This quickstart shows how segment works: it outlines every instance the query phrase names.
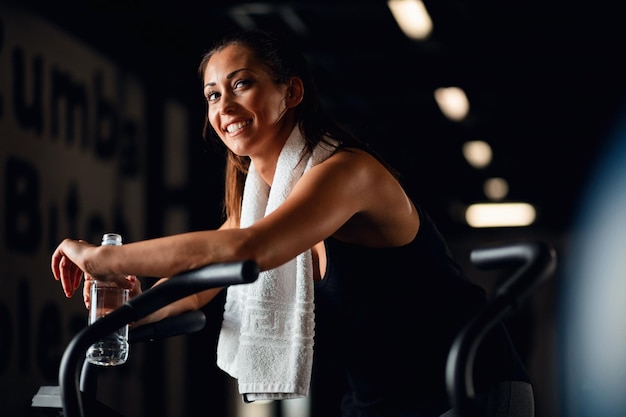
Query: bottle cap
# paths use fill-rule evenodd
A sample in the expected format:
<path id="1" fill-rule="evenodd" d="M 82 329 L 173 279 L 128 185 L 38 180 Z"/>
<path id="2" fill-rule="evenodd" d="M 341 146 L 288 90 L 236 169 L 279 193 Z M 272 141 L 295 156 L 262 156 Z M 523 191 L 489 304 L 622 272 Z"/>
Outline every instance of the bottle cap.
<path id="1" fill-rule="evenodd" d="M 122 245 L 122 236 L 116 233 L 107 233 L 103 235 L 101 245 Z"/>

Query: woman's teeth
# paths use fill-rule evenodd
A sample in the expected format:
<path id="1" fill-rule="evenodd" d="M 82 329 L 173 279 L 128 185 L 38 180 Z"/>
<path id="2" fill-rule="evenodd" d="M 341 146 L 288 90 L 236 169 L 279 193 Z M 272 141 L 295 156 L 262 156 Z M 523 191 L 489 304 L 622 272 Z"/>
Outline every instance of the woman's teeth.
<path id="1" fill-rule="evenodd" d="M 248 119 L 247 121 L 234 123 L 227 126 L 226 130 L 230 133 L 234 133 L 233 132 L 242 128 L 250 124 L 250 122 Z"/>

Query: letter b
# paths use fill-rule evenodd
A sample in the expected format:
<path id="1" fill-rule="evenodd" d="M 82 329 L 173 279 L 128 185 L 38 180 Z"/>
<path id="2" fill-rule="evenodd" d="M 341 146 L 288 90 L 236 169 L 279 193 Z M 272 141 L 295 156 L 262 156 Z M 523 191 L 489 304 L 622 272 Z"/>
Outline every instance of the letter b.
<path id="1" fill-rule="evenodd" d="M 24 253 L 35 253 L 42 236 L 42 221 L 38 206 L 39 192 L 40 185 L 38 175 L 34 168 L 25 162 L 10 156 L 7 161 L 5 180 L 5 200 L 7 207 L 5 217 L 5 245 L 9 249 Z"/>

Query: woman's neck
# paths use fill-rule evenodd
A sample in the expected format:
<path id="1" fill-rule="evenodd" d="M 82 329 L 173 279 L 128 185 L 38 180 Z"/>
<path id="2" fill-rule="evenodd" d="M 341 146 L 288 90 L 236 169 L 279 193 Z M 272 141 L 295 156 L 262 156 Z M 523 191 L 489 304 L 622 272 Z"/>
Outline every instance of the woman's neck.
<path id="1" fill-rule="evenodd" d="M 251 160 L 254 164 L 257 172 L 266 183 L 271 186 L 280 154 L 285 144 L 292 132 L 295 126 L 295 124 L 279 135 L 282 139 L 275 142 L 276 145 L 259 155 L 251 156 Z"/>

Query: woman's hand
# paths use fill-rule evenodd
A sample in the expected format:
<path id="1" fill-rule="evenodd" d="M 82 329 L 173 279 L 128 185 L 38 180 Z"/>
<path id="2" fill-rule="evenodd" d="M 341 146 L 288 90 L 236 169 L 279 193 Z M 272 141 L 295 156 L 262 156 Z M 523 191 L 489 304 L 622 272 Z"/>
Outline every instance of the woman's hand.
<path id="1" fill-rule="evenodd" d="M 123 278 L 127 283 L 127 285 L 117 285 L 123 288 L 129 288 L 129 298 L 133 298 L 142 293 L 141 282 L 137 277 L 133 276 L 126 276 Z M 85 306 L 89 311 L 90 307 L 90 293 L 94 280 L 91 276 L 86 276 L 83 286 L 83 298 Z"/>
<path id="2" fill-rule="evenodd" d="M 56 280 L 61 282 L 64 292 L 67 298 L 71 298 L 83 279 L 83 275 L 85 270 L 85 253 L 90 249 L 96 246 L 81 240 L 64 239 L 58 246 L 54 252 L 51 259 L 51 267 L 53 275 Z"/>
<path id="3" fill-rule="evenodd" d="M 130 323 L 131 328 L 159 321 L 169 316 L 169 306 L 166 306 L 136 322 Z M 139 295 L 143 292 L 140 280 L 134 276 L 126 276 L 124 278 L 130 287 L 129 290 L 129 299 Z M 86 308 L 90 310 L 90 293 L 92 285 L 95 280 L 89 276 L 84 280 L 83 289 L 83 297 Z"/>
<path id="4" fill-rule="evenodd" d="M 51 267 L 53 275 L 56 280 L 61 282 L 64 292 L 67 298 L 71 298 L 80 285 L 84 277 L 88 280 L 95 277 L 107 281 L 115 282 L 119 287 L 133 289 L 135 283 L 122 276 L 114 276 L 103 274 L 97 277 L 96 264 L 93 258 L 95 252 L 99 247 L 82 240 L 78 240 L 64 239 L 58 246 L 54 252 L 51 259 Z"/>

